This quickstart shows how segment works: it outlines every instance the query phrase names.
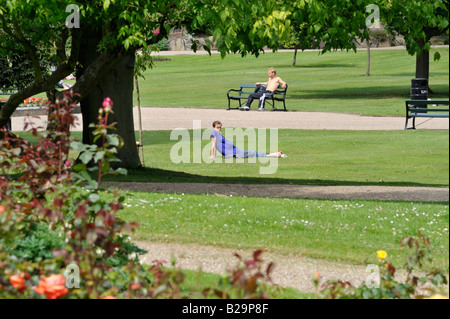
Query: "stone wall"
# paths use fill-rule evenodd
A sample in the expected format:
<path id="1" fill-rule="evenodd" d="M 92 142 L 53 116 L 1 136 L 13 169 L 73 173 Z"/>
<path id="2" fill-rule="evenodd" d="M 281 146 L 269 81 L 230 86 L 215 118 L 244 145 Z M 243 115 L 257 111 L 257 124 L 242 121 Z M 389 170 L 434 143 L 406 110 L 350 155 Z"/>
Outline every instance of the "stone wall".
<path id="1" fill-rule="evenodd" d="M 191 48 L 194 41 L 197 41 L 197 45 L 198 51 L 204 51 L 203 46 L 205 44 L 205 40 L 208 39 L 212 41 L 212 36 L 200 35 L 193 35 L 186 33 L 185 28 L 183 27 L 179 29 L 172 30 L 168 38 L 170 51 L 191 51 Z M 211 48 L 215 50 L 215 47 Z"/>

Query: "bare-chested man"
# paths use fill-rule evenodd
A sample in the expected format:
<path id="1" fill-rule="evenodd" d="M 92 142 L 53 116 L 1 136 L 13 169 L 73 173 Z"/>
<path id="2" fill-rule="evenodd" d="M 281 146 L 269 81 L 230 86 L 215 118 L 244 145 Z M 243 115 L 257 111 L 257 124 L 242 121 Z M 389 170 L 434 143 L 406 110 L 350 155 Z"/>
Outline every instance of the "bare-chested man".
<path id="1" fill-rule="evenodd" d="M 248 111 L 254 99 L 259 99 L 259 111 L 264 111 L 265 99 L 271 96 L 276 89 L 281 85 L 282 88 L 286 88 L 286 83 L 280 77 L 276 76 L 276 70 L 273 68 L 268 68 L 268 74 L 269 78 L 267 82 L 257 82 L 256 85 L 261 85 L 267 87 L 263 90 L 259 90 L 259 91 L 249 95 L 248 100 L 245 106 L 239 109 L 244 111 Z"/>

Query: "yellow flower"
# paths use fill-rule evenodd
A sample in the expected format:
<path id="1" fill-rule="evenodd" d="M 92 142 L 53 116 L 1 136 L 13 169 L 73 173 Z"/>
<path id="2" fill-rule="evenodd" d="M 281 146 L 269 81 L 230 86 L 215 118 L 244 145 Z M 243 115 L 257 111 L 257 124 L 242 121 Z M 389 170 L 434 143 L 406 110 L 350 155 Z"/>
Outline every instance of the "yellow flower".
<path id="1" fill-rule="evenodd" d="M 378 250 L 377 253 L 377 255 L 380 260 L 384 260 L 387 256 L 387 252 L 383 250 Z"/>

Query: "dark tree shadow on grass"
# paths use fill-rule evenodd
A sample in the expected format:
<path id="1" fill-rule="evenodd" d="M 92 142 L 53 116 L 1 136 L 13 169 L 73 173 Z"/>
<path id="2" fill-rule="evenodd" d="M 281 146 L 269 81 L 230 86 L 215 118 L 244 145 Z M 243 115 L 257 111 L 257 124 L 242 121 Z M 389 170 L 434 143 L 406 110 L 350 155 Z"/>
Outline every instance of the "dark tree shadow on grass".
<path id="1" fill-rule="evenodd" d="M 151 168 L 140 168 L 133 170 L 129 170 L 127 176 L 105 176 L 104 181 L 129 182 L 158 182 L 181 183 L 209 183 L 232 184 L 275 184 L 296 185 L 319 186 L 381 186 L 426 187 L 444 187 L 444 185 L 438 184 L 431 184 L 404 182 L 382 182 L 378 183 L 374 182 L 348 181 L 325 180 L 319 179 L 312 180 L 306 179 L 293 179 L 249 177 L 234 177 L 212 176 L 206 176 L 175 171 Z"/>

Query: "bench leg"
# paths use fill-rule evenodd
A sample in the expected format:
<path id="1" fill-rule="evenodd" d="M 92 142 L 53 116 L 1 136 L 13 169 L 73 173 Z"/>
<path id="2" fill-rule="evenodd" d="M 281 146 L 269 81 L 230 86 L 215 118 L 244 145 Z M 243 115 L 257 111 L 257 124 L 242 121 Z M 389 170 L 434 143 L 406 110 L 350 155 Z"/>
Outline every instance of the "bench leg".
<path id="1" fill-rule="evenodd" d="M 415 117 L 412 117 L 412 127 L 408 128 L 408 122 L 410 117 L 406 117 L 405 130 L 411 129 L 413 130 L 417 129 L 415 127 Z"/>

